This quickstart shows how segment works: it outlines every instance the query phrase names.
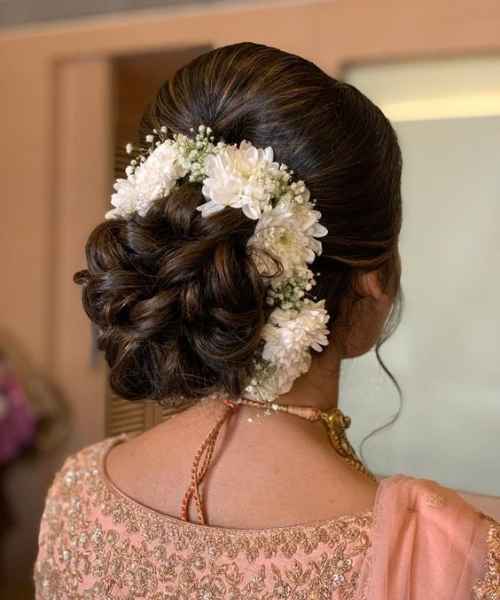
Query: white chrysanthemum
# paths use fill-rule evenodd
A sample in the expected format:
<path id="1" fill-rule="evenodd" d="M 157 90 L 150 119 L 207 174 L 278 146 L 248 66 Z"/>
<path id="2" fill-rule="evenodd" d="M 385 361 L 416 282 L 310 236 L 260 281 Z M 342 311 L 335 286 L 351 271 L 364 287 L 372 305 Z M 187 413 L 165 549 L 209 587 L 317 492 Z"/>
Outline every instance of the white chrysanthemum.
<path id="1" fill-rule="evenodd" d="M 137 192 L 133 183 L 133 175 L 126 179 L 117 179 L 113 187 L 116 191 L 111 198 L 111 204 L 116 208 L 107 212 L 105 216 L 108 219 L 114 218 L 118 216 L 126 217 L 127 216 L 136 210 L 137 203 L 139 199 Z"/>
<path id="2" fill-rule="evenodd" d="M 321 215 L 317 210 L 312 210 L 310 204 L 298 204 L 291 200 L 281 201 L 273 208 L 269 205 L 264 211 L 257 223 L 254 234 L 248 243 L 258 248 L 265 249 L 279 259 L 283 266 L 284 271 L 279 281 L 292 277 L 295 273 L 304 269 L 305 264 L 313 262 L 315 255 L 320 255 L 322 250 L 321 243 L 315 238 L 325 236 L 328 230 L 318 223 Z M 264 260 L 257 258 L 256 262 L 261 274 L 267 273 L 270 267 L 275 268 Z"/>
<path id="3" fill-rule="evenodd" d="M 262 359 L 278 366 L 278 385 L 280 394 L 288 392 L 294 380 L 309 369 L 311 359 L 310 348 L 319 351 L 328 344 L 327 336 L 329 332 L 326 326 L 329 320 L 329 316 L 325 308 L 325 300 L 314 303 L 310 302 L 303 305 L 302 310 L 276 308 L 271 314 L 263 330 L 264 348 L 262 354 Z"/>
<path id="4" fill-rule="evenodd" d="M 264 149 L 258 149 L 248 142 L 242 141 L 239 147 L 233 145 L 221 148 L 217 153 L 206 156 L 204 160 L 204 170 L 206 177 L 203 181 L 203 193 L 208 202 L 198 207 L 204 216 L 217 212 L 228 206 L 235 208 L 242 208 L 243 213 L 250 219 L 258 219 L 264 206 L 269 202 L 271 196 L 266 175 L 269 170 L 279 170 L 279 165 L 273 161 L 273 151 L 271 147 Z"/>
<path id="5" fill-rule="evenodd" d="M 175 185 L 177 180 L 187 174 L 187 167 L 179 163 L 179 149 L 173 146 L 171 141 L 167 140 L 156 147 L 144 162 L 140 163 L 137 168 L 127 167 L 127 179 L 118 179 L 113 188 L 117 191 L 112 197 L 111 202 L 116 208 L 106 213 L 106 218 L 112 218 L 116 216 L 126 217 L 136 211 L 143 217 L 152 202 L 167 195 Z M 183 138 L 178 143 L 183 143 Z"/>
<path id="6" fill-rule="evenodd" d="M 134 177 L 134 184 L 141 201 L 142 209 L 146 209 L 148 203 L 152 202 L 167 195 L 173 187 L 178 179 L 184 176 L 187 171 L 185 167 L 181 166 L 178 162 L 178 150 L 172 146 L 169 140 L 156 147 L 152 154 L 135 170 Z"/>

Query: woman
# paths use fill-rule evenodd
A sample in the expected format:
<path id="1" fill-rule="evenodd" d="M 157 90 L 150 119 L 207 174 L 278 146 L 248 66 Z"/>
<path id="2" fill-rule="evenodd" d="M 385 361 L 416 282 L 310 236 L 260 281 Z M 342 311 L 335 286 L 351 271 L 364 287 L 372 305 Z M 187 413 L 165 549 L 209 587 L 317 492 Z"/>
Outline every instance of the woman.
<path id="1" fill-rule="evenodd" d="M 379 483 L 357 458 L 345 437 L 346 418 L 337 410 L 340 362 L 363 354 L 388 336 L 400 302 L 401 155 L 394 130 L 380 110 L 352 86 L 333 79 L 305 59 L 262 45 L 243 43 L 217 49 L 195 59 L 164 84 L 143 118 L 140 129 L 141 146 L 128 148 L 134 155 L 125 180 L 117 180 L 108 219 L 93 231 L 87 245 L 88 268 L 74 277 L 82 286 L 85 311 L 100 329 L 100 345 L 109 363 L 111 388 L 129 400 L 155 399 L 178 410 L 175 417 L 136 437 L 119 436 L 86 448 L 67 460 L 49 492 L 40 533 L 40 548 L 35 570 L 38 600 L 144 598 L 150 599 L 289 598 L 437 599 L 500 598 L 500 527 L 437 483 L 396 475 Z"/>

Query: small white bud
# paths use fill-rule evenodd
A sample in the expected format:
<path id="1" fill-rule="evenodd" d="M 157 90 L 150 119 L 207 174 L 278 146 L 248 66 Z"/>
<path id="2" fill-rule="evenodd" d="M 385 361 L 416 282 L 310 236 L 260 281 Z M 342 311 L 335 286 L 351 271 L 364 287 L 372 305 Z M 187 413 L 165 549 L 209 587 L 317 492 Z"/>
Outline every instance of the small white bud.
<path id="1" fill-rule="evenodd" d="M 126 152 L 129 154 L 133 152 L 133 145 L 130 143 L 129 142 L 126 146 Z"/>

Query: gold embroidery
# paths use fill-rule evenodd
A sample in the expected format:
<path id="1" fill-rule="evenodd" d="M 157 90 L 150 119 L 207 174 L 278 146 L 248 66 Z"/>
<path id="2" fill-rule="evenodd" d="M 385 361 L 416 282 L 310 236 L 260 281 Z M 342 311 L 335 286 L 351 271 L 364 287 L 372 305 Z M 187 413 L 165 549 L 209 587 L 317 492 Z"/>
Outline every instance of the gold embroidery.
<path id="1" fill-rule="evenodd" d="M 424 500 L 427 505 L 437 508 L 440 508 L 444 506 L 445 502 L 445 501 L 444 497 L 436 493 L 430 492 L 429 492 L 425 494 Z"/>
<path id="2" fill-rule="evenodd" d="M 483 580 L 478 580 L 472 590 L 475 594 L 477 598 L 483 598 L 487 600 L 500 600 L 500 525 L 490 517 L 477 510 L 480 517 L 485 519 L 491 523 L 486 539 L 487 543 L 487 552 L 485 568 L 485 576 Z"/>
<path id="3" fill-rule="evenodd" d="M 371 547 L 370 533 L 374 517 L 372 509 L 353 515 L 307 525 L 254 530 L 243 530 L 202 526 L 159 514 L 136 503 L 119 492 L 103 478 L 102 459 L 114 438 L 88 448 L 69 458 L 57 476 L 47 498 L 40 534 L 40 549 L 35 568 L 37 599 L 106 600 L 145 598 L 149 600 L 261 600 L 282 599 L 305 600 L 333 598 L 352 600 L 357 586 L 360 565 Z"/>

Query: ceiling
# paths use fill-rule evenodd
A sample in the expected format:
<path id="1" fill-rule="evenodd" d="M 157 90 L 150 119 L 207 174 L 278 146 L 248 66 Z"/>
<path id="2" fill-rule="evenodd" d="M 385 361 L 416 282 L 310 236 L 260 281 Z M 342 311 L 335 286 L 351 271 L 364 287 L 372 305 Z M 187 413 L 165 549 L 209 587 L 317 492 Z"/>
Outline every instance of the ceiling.
<path id="1" fill-rule="evenodd" d="M 184 5 L 206 5 L 215 3 L 219 0 L 0 0 L 0 28 L 4 28 L 50 22 L 79 19 L 105 15 L 169 7 L 178 7 Z M 242 2 L 242 0 L 225 0 L 225 3 L 233 3 Z"/>

